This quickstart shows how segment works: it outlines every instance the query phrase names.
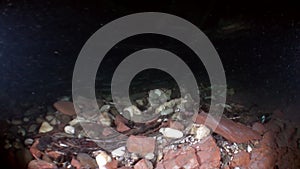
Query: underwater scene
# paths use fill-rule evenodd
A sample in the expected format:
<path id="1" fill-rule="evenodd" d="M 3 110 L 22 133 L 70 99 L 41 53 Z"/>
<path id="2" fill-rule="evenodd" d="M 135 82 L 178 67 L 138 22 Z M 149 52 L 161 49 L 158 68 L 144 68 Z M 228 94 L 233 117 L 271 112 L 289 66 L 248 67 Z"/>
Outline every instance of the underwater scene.
<path id="1" fill-rule="evenodd" d="M 1 168 L 10 169 L 187 169 L 300 169 L 300 19 L 297 4 L 292 2 L 218 1 L 192 1 L 171 0 L 137 1 L 97 0 L 93 1 L 67 0 L 2 0 L 0 5 L 0 150 Z"/>

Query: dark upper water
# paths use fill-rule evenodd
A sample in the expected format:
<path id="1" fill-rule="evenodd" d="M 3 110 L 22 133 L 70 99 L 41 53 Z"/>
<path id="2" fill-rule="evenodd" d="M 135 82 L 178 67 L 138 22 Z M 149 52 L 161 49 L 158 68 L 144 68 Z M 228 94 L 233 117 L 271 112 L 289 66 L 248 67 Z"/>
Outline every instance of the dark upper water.
<path id="1" fill-rule="evenodd" d="M 297 15 L 296 4 L 260 4 L 242 2 L 230 3 L 204 3 L 200 5 L 174 0 L 169 0 L 162 2 L 148 2 L 144 4 L 135 0 L 129 3 L 105 0 L 95 2 L 65 1 L 44 1 L 31 0 L 27 1 L 0 1 L 0 102 L 1 118 L 22 113 L 22 102 L 29 102 L 39 104 L 50 104 L 59 97 L 66 95 L 71 96 L 71 82 L 74 65 L 82 46 L 91 35 L 102 26 L 112 20 L 130 13 L 149 11 L 159 11 L 174 14 L 184 18 L 196 25 L 204 31 L 216 48 L 225 68 L 228 84 L 236 90 L 236 94 L 231 100 L 273 108 L 277 107 L 290 110 L 294 117 L 299 117 L 299 113 L 295 111 L 299 104 L 300 58 L 300 19 Z M 121 58 L 125 57 L 134 51 L 147 47 L 162 47 L 173 51 L 183 58 L 196 73 L 199 79 L 205 81 L 205 71 L 199 61 L 195 61 L 195 58 L 191 52 L 179 43 L 163 37 L 145 37 L 149 40 L 143 40 L 144 36 L 129 39 L 121 43 L 108 54 L 106 63 L 103 68 L 104 73 L 99 72 L 99 83 L 108 83 L 109 75 L 118 64 Z"/>

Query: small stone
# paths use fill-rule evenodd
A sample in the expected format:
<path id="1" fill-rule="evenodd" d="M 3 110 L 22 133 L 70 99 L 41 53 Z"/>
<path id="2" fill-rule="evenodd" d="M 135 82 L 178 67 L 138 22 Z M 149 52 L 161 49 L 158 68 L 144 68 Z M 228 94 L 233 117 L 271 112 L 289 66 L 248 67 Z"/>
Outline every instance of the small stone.
<path id="1" fill-rule="evenodd" d="M 206 125 L 200 124 L 193 124 L 190 134 L 194 135 L 196 139 L 200 140 L 206 137 L 210 134 L 210 129 L 205 126 Z"/>
<path id="2" fill-rule="evenodd" d="M 103 112 L 101 113 L 100 113 L 99 117 L 99 121 L 102 125 L 107 126 L 111 126 L 112 122 L 112 121 L 108 113 L 109 112 Z"/>
<path id="3" fill-rule="evenodd" d="M 123 147 L 120 147 L 112 151 L 111 153 L 113 157 L 120 157 L 124 155 L 125 153 L 125 146 L 121 146 Z"/>
<path id="4" fill-rule="evenodd" d="M 141 160 L 137 162 L 134 166 L 134 169 L 153 169 L 153 165 L 150 161 L 145 159 L 141 159 Z"/>
<path id="5" fill-rule="evenodd" d="M 42 160 L 33 160 L 31 161 L 30 161 L 28 165 L 28 169 L 57 169 L 57 167 L 54 163 L 50 163 Z"/>
<path id="6" fill-rule="evenodd" d="M 29 122 L 30 119 L 28 117 L 24 117 L 23 120 L 25 122 Z"/>
<path id="7" fill-rule="evenodd" d="M 58 122 L 56 118 L 53 118 L 50 122 L 50 124 L 54 126 L 58 124 Z"/>
<path id="8" fill-rule="evenodd" d="M 175 129 L 169 128 L 162 128 L 158 131 L 163 134 L 164 137 L 171 138 L 179 138 L 183 137 L 183 133 L 180 131 Z"/>
<path id="9" fill-rule="evenodd" d="M 22 120 L 16 119 L 12 119 L 11 122 L 12 125 L 21 125 L 22 124 Z"/>
<path id="10" fill-rule="evenodd" d="M 48 114 L 45 118 L 49 123 L 54 117 L 55 116 L 49 115 Z"/>
<path id="11" fill-rule="evenodd" d="M 17 132 L 17 133 L 23 137 L 27 134 L 26 133 L 25 129 L 24 129 L 20 127 Z"/>
<path id="12" fill-rule="evenodd" d="M 24 144 L 27 145 L 32 145 L 34 141 L 34 140 L 30 138 L 26 138 L 28 139 L 25 139 Z"/>
<path id="13" fill-rule="evenodd" d="M 174 112 L 174 110 L 170 108 L 168 109 L 163 110 L 159 113 L 164 116 L 164 115 L 168 115 Z"/>
<path id="14" fill-rule="evenodd" d="M 54 107 L 60 112 L 63 114 L 71 116 L 76 115 L 76 114 L 73 103 L 68 101 L 59 101 L 55 103 L 54 102 Z"/>
<path id="15" fill-rule="evenodd" d="M 77 159 L 80 164 L 81 168 L 97 168 L 97 165 L 96 160 L 91 157 L 89 157 L 91 156 L 85 153 L 78 153 L 77 155 Z"/>
<path id="16" fill-rule="evenodd" d="M 71 135 L 75 134 L 75 128 L 72 126 L 65 126 L 64 131 L 66 132 L 64 133 L 71 134 L 73 134 Z"/>
<path id="17" fill-rule="evenodd" d="M 104 167 L 107 163 L 112 161 L 112 159 L 106 152 L 102 151 L 96 156 L 96 161 L 99 167 L 99 168 Z"/>
<path id="18" fill-rule="evenodd" d="M 99 111 L 101 112 L 105 112 L 109 111 L 110 107 L 110 105 L 103 105 L 100 109 Z"/>
<path id="19" fill-rule="evenodd" d="M 38 126 L 39 125 L 33 124 L 29 126 L 28 131 L 30 133 L 35 132 L 37 130 Z"/>
<path id="20" fill-rule="evenodd" d="M 53 127 L 47 122 L 43 122 L 39 130 L 39 133 L 46 133 L 53 130 Z"/>
<path id="21" fill-rule="evenodd" d="M 145 159 L 150 160 L 154 159 L 155 156 L 154 153 L 149 153 L 145 155 Z"/>
<path id="22" fill-rule="evenodd" d="M 126 146 L 129 152 L 133 153 L 137 153 L 143 156 L 144 156 L 149 153 L 153 153 L 155 149 L 155 139 L 151 137 L 139 136 L 137 136 L 131 135 L 127 140 Z"/>
<path id="23" fill-rule="evenodd" d="M 37 122 L 39 124 L 44 122 L 44 119 L 40 117 L 39 116 L 36 120 L 36 124 Z"/>
<path id="24" fill-rule="evenodd" d="M 13 146 L 9 143 L 7 143 L 4 145 L 4 149 L 8 149 L 12 147 Z"/>
<path id="25" fill-rule="evenodd" d="M 252 152 L 252 148 L 249 144 L 247 147 L 247 151 L 248 153 Z"/>

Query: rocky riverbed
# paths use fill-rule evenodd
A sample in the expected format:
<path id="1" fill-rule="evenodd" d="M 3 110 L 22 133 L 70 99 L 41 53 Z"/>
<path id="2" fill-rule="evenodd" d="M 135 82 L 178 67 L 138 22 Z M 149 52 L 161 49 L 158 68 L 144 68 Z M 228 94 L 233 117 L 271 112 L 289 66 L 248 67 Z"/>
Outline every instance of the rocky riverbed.
<path id="1" fill-rule="evenodd" d="M 210 117 L 207 113 L 207 105 L 201 105 L 199 110 L 195 111 L 191 109 L 193 100 L 187 95 L 182 98 L 171 98 L 170 90 L 156 89 L 151 91 L 141 99 L 135 100 L 133 105 L 124 108 L 119 114 L 113 103 L 105 99 L 99 99 L 98 104 L 100 108 L 100 113 L 95 113 L 94 107 L 89 107 L 88 116 L 75 111 L 73 104 L 69 99 L 64 98 L 56 102 L 43 114 L 31 114 L 32 109 L 25 112 L 23 117 L 9 119 L 1 124 L 1 134 L 3 138 L 2 154 L 8 164 L 7 168 L 50 169 L 62 168 L 77 169 L 95 168 L 104 169 L 128 168 L 141 169 L 173 169 L 177 168 L 196 169 L 220 168 L 229 169 L 252 169 L 289 168 L 293 169 L 300 168 L 300 138 L 299 125 L 284 119 L 282 111 L 278 110 L 270 114 L 261 114 L 257 112 L 250 117 L 248 108 L 234 103 L 228 104 L 222 117 L 216 129 L 212 131 L 215 121 L 205 122 Z M 157 114 L 145 121 L 137 122 L 145 112 Z M 83 98 L 82 104 L 89 104 L 89 99 Z"/>

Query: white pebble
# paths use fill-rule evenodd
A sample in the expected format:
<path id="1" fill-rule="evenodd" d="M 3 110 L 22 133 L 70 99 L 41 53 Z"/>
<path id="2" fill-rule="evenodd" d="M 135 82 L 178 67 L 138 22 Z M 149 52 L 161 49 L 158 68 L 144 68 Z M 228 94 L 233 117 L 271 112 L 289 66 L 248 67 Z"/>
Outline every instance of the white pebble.
<path id="1" fill-rule="evenodd" d="M 24 117 L 23 120 L 25 122 L 29 122 L 30 119 L 28 117 Z"/>
<path id="2" fill-rule="evenodd" d="M 124 155 L 125 153 L 125 146 L 121 146 L 123 147 L 120 147 L 112 151 L 111 153 L 113 157 L 120 157 Z"/>
<path id="3" fill-rule="evenodd" d="M 43 122 L 39 130 L 39 133 L 46 133 L 53 130 L 53 127 L 47 122 Z"/>
<path id="4" fill-rule="evenodd" d="M 202 124 L 193 124 L 191 131 L 191 135 L 192 134 L 194 135 L 196 139 L 200 140 L 206 137 L 210 134 L 210 129 L 204 125 Z"/>
<path id="5" fill-rule="evenodd" d="M 106 152 L 102 151 L 96 156 L 96 161 L 99 167 L 99 168 L 103 168 L 103 166 L 105 166 L 108 162 L 112 161 L 112 159 Z"/>
<path id="6" fill-rule="evenodd" d="M 66 132 L 64 133 L 71 134 L 75 134 L 75 128 L 72 126 L 65 126 L 64 131 Z"/>
<path id="7" fill-rule="evenodd" d="M 175 129 L 169 128 L 162 128 L 158 131 L 163 134 L 164 137 L 171 138 L 179 138 L 183 137 L 183 133 L 180 131 Z"/>
<path id="8" fill-rule="evenodd" d="M 30 138 L 26 138 L 28 139 L 25 139 L 24 144 L 27 145 L 32 145 L 34 141 L 34 140 Z"/>
<path id="9" fill-rule="evenodd" d="M 252 148 L 249 144 L 247 147 L 247 151 L 249 154 L 252 150 Z"/>
<path id="10" fill-rule="evenodd" d="M 145 155 L 145 159 L 150 160 L 151 160 L 155 157 L 154 153 L 148 153 Z"/>

